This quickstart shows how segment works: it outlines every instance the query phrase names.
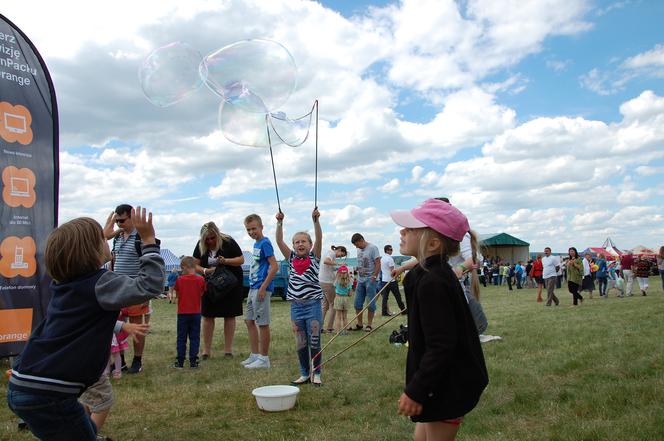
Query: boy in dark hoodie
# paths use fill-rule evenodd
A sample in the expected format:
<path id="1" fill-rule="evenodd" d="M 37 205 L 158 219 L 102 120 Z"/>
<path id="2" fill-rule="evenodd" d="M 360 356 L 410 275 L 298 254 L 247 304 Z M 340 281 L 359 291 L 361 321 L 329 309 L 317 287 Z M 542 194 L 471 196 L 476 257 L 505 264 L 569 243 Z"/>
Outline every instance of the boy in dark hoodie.
<path id="1" fill-rule="evenodd" d="M 32 433 L 41 440 L 96 440 L 96 427 L 76 398 L 99 379 L 108 361 L 108 348 L 119 311 L 123 307 L 142 303 L 161 294 L 164 280 L 164 263 L 156 244 L 151 212 L 147 216 L 144 208 L 137 207 L 131 212 L 135 226 L 142 238 L 143 246 L 139 274 L 135 279 L 99 268 L 110 259 L 110 251 L 99 224 L 91 218 L 77 218 L 58 227 L 49 235 L 44 254 L 46 268 L 53 281 L 51 285 L 52 296 L 45 319 L 33 332 L 26 346 L 14 364 L 8 387 L 8 405 L 13 412 L 27 423 Z"/>

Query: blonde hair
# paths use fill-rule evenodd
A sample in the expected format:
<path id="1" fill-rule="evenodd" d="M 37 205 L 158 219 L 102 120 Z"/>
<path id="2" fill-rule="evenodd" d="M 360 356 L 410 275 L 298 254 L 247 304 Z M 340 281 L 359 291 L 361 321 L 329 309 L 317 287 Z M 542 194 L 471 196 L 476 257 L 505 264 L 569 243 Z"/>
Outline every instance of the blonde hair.
<path id="1" fill-rule="evenodd" d="M 313 241 L 310 234 L 308 232 L 304 231 L 298 231 L 300 232 L 296 232 L 292 237 L 291 241 L 294 242 L 296 236 L 300 235 L 306 237 L 310 244 L 313 244 Z"/>
<path id="2" fill-rule="evenodd" d="M 99 223 L 90 217 L 80 217 L 67 222 L 58 227 L 50 233 L 47 239 L 44 256 L 47 272 L 51 278 L 60 283 L 70 281 L 99 269 L 105 262 L 107 257 L 105 253 L 103 230 Z"/>
<path id="3" fill-rule="evenodd" d="M 251 214 L 247 216 L 246 216 L 244 220 L 244 223 L 245 225 L 251 222 L 256 221 L 261 226 L 263 225 L 261 217 L 257 214 Z"/>
<path id="4" fill-rule="evenodd" d="M 347 288 L 351 284 L 350 279 L 350 274 L 348 270 L 344 271 L 346 272 L 340 272 L 338 271 L 335 276 L 335 284 L 340 284 L 343 288 Z"/>
<path id="5" fill-rule="evenodd" d="M 418 254 L 417 258 L 423 268 L 427 270 L 424 263 L 427 256 L 427 249 L 429 242 L 433 239 L 439 240 L 441 244 L 439 255 L 446 261 L 451 257 L 460 253 L 460 242 L 445 236 L 428 227 L 424 228 L 420 240 Z M 476 300 L 479 300 L 480 294 L 480 288 L 479 277 L 475 268 L 478 263 L 478 252 L 479 248 L 477 232 L 469 229 L 468 234 L 470 235 L 473 266 L 471 270 L 471 285 L 470 289 L 471 293 Z"/>
<path id="6" fill-rule="evenodd" d="M 214 234 L 217 239 L 217 246 L 221 249 L 224 241 L 229 241 L 231 237 L 225 234 L 221 233 L 219 229 L 214 222 L 211 221 L 204 224 L 201 228 L 200 232 L 199 245 L 199 250 L 202 257 L 208 253 L 208 248 L 205 240 L 210 234 Z"/>
<path id="7" fill-rule="evenodd" d="M 193 257 L 189 256 L 185 256 L 181 259 L 180 264 L 181 268 L 183 269 L 187 268 L 188 269 L 195 269 L 195 261 Z"/>

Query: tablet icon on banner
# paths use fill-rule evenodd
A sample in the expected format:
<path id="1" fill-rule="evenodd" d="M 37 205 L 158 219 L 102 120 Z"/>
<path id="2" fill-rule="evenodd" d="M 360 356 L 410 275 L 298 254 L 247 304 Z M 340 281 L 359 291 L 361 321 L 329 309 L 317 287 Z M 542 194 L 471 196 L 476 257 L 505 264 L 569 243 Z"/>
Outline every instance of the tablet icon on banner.
<path id="1" fill-rule="evenodd" d="M 33 239 L 30 237 L 19 238 L 14 236 L 10 236 L 3 240 L 0 246 L 0 275 L 9 278 L 18 276 L 29 277 L 33 276 L 36 271 L 36 245 Z"/>
<path id="2" fill-rule="evenodd" d="M 28 168 L 17 168 L 13 166 L 9 166 L 4 169 L 2 173 L 3 191 L 2 193 L 4 202 L 11 207 L 23 206 L 29 208 L 33 206 L 36 200 L 36 193 L 34 189 L 36 182 L 36 178 L 33 172 Z"/>
<path id="3" fill-rule="evenodd" d="M 33 136 L 31 125 L 32 117 L 28 109 L 21 105 L 13 105 L 7 102 L 0 102 L 0 136 L 6 141 L 11 143 L 18 142 L 24 146 L 32 142 Z"/>

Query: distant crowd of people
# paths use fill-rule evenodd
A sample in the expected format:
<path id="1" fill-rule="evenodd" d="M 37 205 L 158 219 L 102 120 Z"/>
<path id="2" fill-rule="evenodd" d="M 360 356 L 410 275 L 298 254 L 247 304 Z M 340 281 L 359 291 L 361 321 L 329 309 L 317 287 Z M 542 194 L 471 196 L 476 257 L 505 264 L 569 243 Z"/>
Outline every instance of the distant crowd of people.
<path id="1" fill-rule="evenodd" d="M 633 296 L 634 278 L 638 283 L 641 295 L 646 297 L 649 287 L 649 277 L 655 267 L 662 280 L 662 288 L 664 292 L 664 246 L 661 246 L 654 262 L 651 256 L 637 255 L 628 252 L 620 256 L 608 256 L 601 253 L 594 255 L 588 252 L 581 257 L 575 247 L 569 248 L 567 256 L 552 255 L 550 247 L 545 248 L 543 254 L 538 254 L 535 259 L 530 259 L 525 262 L 521 260 L 514 263 L 506 262 L 498 256 L 485 259 L 480 274 L 480 281 L 485 287 L 489 284 L 500 286 L 506 285 L 508 290 L 528 288 L 537 289 L 537 302 L 543 302 L 542 291 L 544 287 L 547 293 L 546 305 L 559 304 L 559 299 L 555 296 L 554 289 L 561 289 L 563 283 L 567 281 L 567 287 L 573 298 L 573 306 L 583 301 L 582 292 L 587 292 L 589 298 L 593 299 L 593 292 L 597 289 L 600 297 L 607 298 L 610 291 L 615 290 L 617 297 Z"/>

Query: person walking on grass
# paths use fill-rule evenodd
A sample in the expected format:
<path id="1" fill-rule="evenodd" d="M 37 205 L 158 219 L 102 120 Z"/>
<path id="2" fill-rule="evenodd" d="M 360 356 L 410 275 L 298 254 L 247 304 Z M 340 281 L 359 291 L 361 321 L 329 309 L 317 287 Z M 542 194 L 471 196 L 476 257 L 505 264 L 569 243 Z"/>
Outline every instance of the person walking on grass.
<path id="1" fill-rule="evenodd" d="M 551 249 L 547 246 L 544 250 L 544 256 L 541 260 L 543 268 L 543 273 L 542 277 L 547 291 L 547 297 L 546 306 L 551 306 L 552 302 L 557 306 L 559 305 L 559 299 L 556 297 L 554 292 L 556 287 L 558 270 L 560 265 L 560 257 L 551 255 Z"/>
<path id="2" fill-rule="evenodd" d="M 632 292 L 634 276 L 633 272 L 635 263 L 634 258 L 631 251 L 629 251 L 621 257 L 621 269 L 623 277 L 625 281 L 625 296 L 632 296 Z"/>
<path id="3" fill-rule="evenodd" d="M 316 207 L 311 214 L 315 233 L 315 242 L 307 232 L 296 232 L 292 238 L 292 250 L 285 242 L 283 238 L 283 229 L 284 213 L 280 211 L 276 215 L 277 222 L 276 235 L 277 245 L 284 256 L 288 258 L 289 266 L 289 275 L 287 299 L 290 303 L 292 328 L 295 335 L 296 349 L 299 363 L 300 377 L 291 382 L 294 386 L 311 382 L 315 386 L 321 386 L 321 371 L 320 340 L 323 323 L 322 307 L 321 302 L 324 296 L 318 279 L 322 245 L 322 231 L 319 220 L 320 214 Z"/>
<path id="4" fill-rule="evenodd" d="M 589 291 L 589 298 L 592 299 L 593 297 L 593 292 L 595 287 L 594 282 L 592 278 L 591 267 L 591 255 L 587 252 L 582 262 L 583 264 L 583 275 L 581 291 Z"/>
<path id="5" fill-rule="evenodd" d="M 399 311 L 405 311 L 405 306 L 402 299 L 397 280 L 392 277 L 392 272 L 395 268 L 394 260 L 391 255 L 393 251 L 392 245 L 385 245 L 384 250 L 385 254 L 381 257 L 381 280 L 378 286 L 378 291 L 382 290 L 385 285 L 388 285 L 382 294 L 382 315 L 388 317 L 394 314 L 389 310 L 388 303 L 389 294 L 392 293 L 398 305 Z"/>
<path id="6" fill-rule="evenodd" d="M 542 256 L 538 254 L 535 261 L 533 263 L 532 270 L 531 268 L 532 277 L 537 285 L 537 302 L 539 303 L 543 301 L 541 296 L 542 290 L 544 283 L 543 277 L 543 273 Z"/>
<path id="7" fill-rule="evenodd" d="M 273 287 L 273 279 L 279 269 L 274 253 L 273 247 L 269 239 L 263 235 L 263 228 L 262 219 L 256 214 L 251 214 L 245 218 L 244 223 L 248 235 L 255 240 L 249 278 L 250 288 L 247 300 L 247 307 L 245 321 L 248 331 L 251 351 L 249 357 L 241 362 L 244 367 L 249 369 L 270 368 L 269 352 L 270 338 L 270 304 Z"/>
<path id="8" fill-rule="evenodd" d="M 583 297 L 578 293 L 583 279 L 583 265 L 582 260 L 579 256 L 576 247 L 571 247 L 568 251 L 569 258 L 566 263 L 567 269 L 568 290 L 573 295 L 573 305 L 578 305 L 578 301 L 583 302 Z"/>
<path id="9" fill-rule="evenodd" d="M 660 247 L 659 252 L 657 256 L 657 265 L 658 269 L 662 282 L 662 289 L 664 292 L 664 246 Z"/>
<path id="10" fill-rule="evenodd" d="M 642 256 L 640 256 L 635 262 L 634 269 L 634 273 L 637 279 L 642 296 L 646 296 L 649 285 L 649 280 L 650 270 L 651 264 L 649 260 Z"/>
<path id="11" fill-rule="evenodd" d="M 600 253 L 596 261 L 596 264 L 598 268 L 595 274 L 596 279 L 598 282 L 600 298 L 601 297 L 607 298 L 607 284 L 608 280 L 607 263 L 604 255 Z"/>
<path id="12" fill-rule="evenodd" d="M 367 314 L 367 325 L 364 331 L 371 332 L 373 320 L 376 308 L 375 299 L 377 284 L 377 278 L 380 271 L 380 257 L 378 248 L 374 245 L 366 241 L 361 234 L 355 233 L 351 238 L 351 242 L 357 249 L 357 267 L 358 273 L 357 286 L 355 296 L 355 309 L 358 316 L 356 325 L 348 330 L 363 330 L 363 314 L 361 314 L 365 301 L 370 301 Z"/>
<path id="13" fill-rule="evenodd" d="M 398 414 L 409 416 L 415 424 L 414 441 L 439 440 L 454 440 L 464 418 L 477 404 L 483 391 L 488 383 L 488 375 L 475 324 L 458 278 L 448 263 L 448 257 L 459 253 L 460 243 L 469 228 L 467 219 L 458 209 L 442 201 L 430 199 L 411 211 L 390 213 L 393 219 L 401 227 L 400 254 L 417 257 L 419 263 L 405 276 L 404 285 L 408 310 L 408 353 L 406 365 L 406 384 L 398 402 Z"/>

